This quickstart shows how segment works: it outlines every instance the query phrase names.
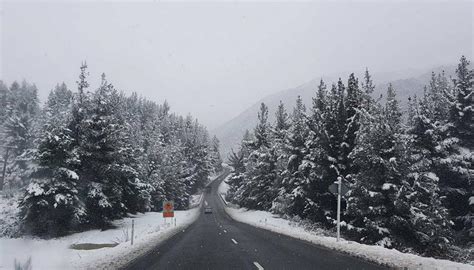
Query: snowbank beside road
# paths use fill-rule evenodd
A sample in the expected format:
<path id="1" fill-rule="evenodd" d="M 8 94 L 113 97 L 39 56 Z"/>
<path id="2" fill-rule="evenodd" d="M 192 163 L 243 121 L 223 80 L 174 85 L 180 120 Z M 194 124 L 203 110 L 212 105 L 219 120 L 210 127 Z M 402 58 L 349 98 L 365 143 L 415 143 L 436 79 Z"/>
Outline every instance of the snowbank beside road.
<path id="1" fill-rule="evenodd" d="M 241 208 L 224 207 L 226 211 L 234 220 L 278 233 L 303 240 L 360 258 L 398 269 L 433 269 L 474 270 L 473 266 L 445 260 L 423 257 L 412 254 L 403 253 L 394 249 L 389 249 L 379 246 L 361 244 L 353 241 L 342 240 L 338 243 L 335 237 L 322 236 L 298 226 L 293 222 L 276 216 L 269 212 L 248 210 Z M 222 183 L 218 190 L 225 191 L 227 183 Z"/>
<path id="2" fill-rule="evenodd" d="M 33 269 L 116 269 L 137 257 L 144 254 L 158 243 L 167 239 L 179 231 L 184 229 L 194 221 L 199 216 L 199 208 L 185 211 L 174 211 L 177 222 L 176 228 L 169 218 L 166 224 L 161 213 L 151 212 L 115 221 L 114 224 L 117 228 L 104 231 L 94 230 L 74 234 L 64 237 L 47 240 L 32 238 L 20 238 L 14 239 L 0 238 L 0 269 L 8 269 L 13 268 L 14 260 L 25 262 L 31 256 Z M 118 243 L 116 247 L 90 250 L 73 250 L 69 248 L 72 244 L 86 243 L 105 244 Z M 134 246 L 130 244 L 132 218 L 135 224 Z"/>

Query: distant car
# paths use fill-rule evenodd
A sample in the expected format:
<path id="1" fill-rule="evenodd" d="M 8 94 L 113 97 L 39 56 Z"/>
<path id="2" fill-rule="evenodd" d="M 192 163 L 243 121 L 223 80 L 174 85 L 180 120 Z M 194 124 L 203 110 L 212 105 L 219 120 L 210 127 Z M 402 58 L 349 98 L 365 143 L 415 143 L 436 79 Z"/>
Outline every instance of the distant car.
<path id="1" fill-rule="evenodd" d="M 210 207 L 205 207 L 204 209 L 204 213 L 207 214 L 213 213 L 212 212 L 212 208 Z"/>

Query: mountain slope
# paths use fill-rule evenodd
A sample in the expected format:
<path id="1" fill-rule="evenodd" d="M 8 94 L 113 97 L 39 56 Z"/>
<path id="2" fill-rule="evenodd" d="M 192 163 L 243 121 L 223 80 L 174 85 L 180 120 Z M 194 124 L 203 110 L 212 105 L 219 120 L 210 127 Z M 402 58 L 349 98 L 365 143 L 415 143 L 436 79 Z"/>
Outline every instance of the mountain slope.
<path id="1" fill-rule="evenodd" d="M 232 149 L 237 149 L 245 130 L 252 130 L 255 126 L 257 122 L 257 113 L 262 101 L 269 107 L 269 119 L 272 123 L 275 119 L 275 112 L 280 100 L 284 102 L 288 113 L 291 113 L 297 96 L 301 96 L 308 110 L 311 108 L 312 99 L 319 83 L 320 79 L 314 79 L 314 80 L 294 88 L 281 91 L 263 98 L 234 118 L 211 131 L 215 135 L 218 137 L 221 143 L 221 153 L 225 160 Z M 426 70 L 412 70 L 401 72 L 381 73 L 373 75 L 373 79 L 376 86 L 374 96 L 378 97 L 384 95 L 389 83 L 392 83 L 397 92 L 398 98 L 404 106 L 409 96 L 418 95 L 422 95 L 424 86 L 428 83 L 432 72 L 438 73 L 444 70 L 448 77 L 453 75 L 455 70 L 455 65 L 446 65 Z M 328 87 L 340 77 L 346 82 L 349 74 L 341 74 L 324 77 L 323 78 Z M 362 78 L 362 74 L 357 74 L 359 78 Z M 412 73 L 412 77 L 407 76 Z"/>

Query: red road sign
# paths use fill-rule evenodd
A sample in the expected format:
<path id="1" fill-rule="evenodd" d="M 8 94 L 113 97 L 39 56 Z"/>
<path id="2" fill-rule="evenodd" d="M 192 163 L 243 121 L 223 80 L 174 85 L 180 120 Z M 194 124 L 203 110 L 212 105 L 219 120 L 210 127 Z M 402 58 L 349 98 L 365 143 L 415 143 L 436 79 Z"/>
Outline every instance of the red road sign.
<path id="1" fill-rule="evenodd" d="M 163 204 L 163 217 L 165 218 L 170 217 L 174 217 L 174 202 L 172 201 L 164 201 Z"/>

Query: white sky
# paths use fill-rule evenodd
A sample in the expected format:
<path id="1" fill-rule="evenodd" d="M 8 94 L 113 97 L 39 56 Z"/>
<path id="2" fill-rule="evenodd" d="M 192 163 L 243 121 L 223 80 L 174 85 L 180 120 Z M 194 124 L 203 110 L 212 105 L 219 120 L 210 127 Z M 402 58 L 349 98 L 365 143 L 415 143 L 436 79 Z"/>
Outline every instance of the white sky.
<path id="1" fill-rule="evenodd" d="M 377 72 L 431 67 L 444 64 L 456 63 L 462 54 L 472 59 L 473 51 L 473 1 L 417 2 L 413 1 L 367 2 L 345 2 L 341 1 L 293 3 L 209 2 L 177 3 L 163 2 L 107 3 L 68 1 L 68 3 L 50 2 L 1 2 L 0 38 L 0 78 L 8 83 L 25 78 L 39 87 L 42 101 L 55 84 L 64 81 L 74 90 L 81 61 L 88 60 L 92 86 L 97 86 L 101 73 L 105 72 L 116 88 L 128 92 L 134 91 L 158 102 L 168 100 L 173 111 L 183 114 L 191 113 L 210 129 L 230 119 L 262 97 L 280 90 L 297 86 L 319 76 L 341 71 L 361 71 L 366 67 Z"/>

